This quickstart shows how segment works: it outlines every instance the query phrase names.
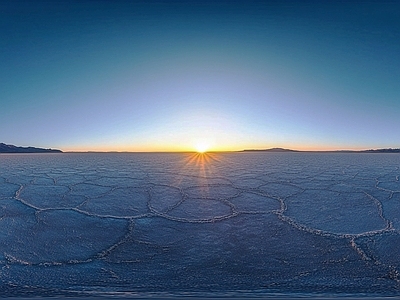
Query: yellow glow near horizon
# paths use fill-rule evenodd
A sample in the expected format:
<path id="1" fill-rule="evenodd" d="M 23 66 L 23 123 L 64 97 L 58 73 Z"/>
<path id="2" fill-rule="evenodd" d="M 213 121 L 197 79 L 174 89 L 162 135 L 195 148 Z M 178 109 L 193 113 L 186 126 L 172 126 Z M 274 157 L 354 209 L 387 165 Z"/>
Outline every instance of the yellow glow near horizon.
<path id="1" fill-rule="evenodd" d="M 205 141 L 190 141 L 186 144 L 171 143 L 167 144 L 150 144 L 134 146 L 130 144 L 100 145 L 73 145 L 68 147 L 67 145 L 54 146 L 53 148 L 60 149 L 65 152 L 85 152 L 90 151 L 97 152 L 95 151 L 104 152 L 155 152 L 192 152 L 203 153 L 211 151 L 213 152 L 236 151 L 241 151 L 245 149 L 265 149 L 279 147 L 304 151 L 330 151 L 341 150 L 345 148 L 348 149 L 344 146 L 324 146 L 326 147 L 297 144 L 298 145 L 279 145 L 269 144 L 265 145 L 249 144 L 217 143 L 211 142 Z M 348 150 L 360 150 L 374 148 L 366 145 L 365 147 L 353 147 Z"/>

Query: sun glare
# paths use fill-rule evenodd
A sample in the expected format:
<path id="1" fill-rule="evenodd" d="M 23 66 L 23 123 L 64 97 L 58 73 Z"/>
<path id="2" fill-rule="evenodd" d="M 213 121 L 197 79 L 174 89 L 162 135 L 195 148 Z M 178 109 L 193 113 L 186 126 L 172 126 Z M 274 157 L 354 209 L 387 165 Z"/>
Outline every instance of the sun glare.
<path id="1" fill-rule="evenodd" d="M 205 142 L 197 142 L 195 146 L 196 152 L 201 153 L 206 153 L 209 148 L 209 144 Z"/>

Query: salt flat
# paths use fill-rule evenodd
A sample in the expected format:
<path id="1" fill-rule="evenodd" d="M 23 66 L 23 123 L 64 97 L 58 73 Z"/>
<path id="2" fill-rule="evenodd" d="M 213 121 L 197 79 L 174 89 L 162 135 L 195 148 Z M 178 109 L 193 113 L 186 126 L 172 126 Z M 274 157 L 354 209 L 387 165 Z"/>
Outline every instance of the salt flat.
<path id="1" fill-rule="evenodd" d="M 143 153 L 81 154 L 65 153 L 61 154 L 9 154 L 0 156 L 0 295 L 6 297 L 58 296 L 172 297 L 186 295 L 205 297 L 259 297 L 309 295 L 400 296 L 400 180 L 400 154 L 337 153 L 211 153 L 202 155 L 190 153 Z"/>

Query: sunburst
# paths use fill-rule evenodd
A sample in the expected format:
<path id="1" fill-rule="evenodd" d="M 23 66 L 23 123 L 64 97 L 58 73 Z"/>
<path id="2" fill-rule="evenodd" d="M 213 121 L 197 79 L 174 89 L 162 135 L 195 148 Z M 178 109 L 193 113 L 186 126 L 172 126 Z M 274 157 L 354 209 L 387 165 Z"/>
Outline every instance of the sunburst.
<path id="1" fill-rule="evenodd" d="M 195 144 L 195 146 L 196 152 L 200 153 L 204 153 L 208 151 L 210 147 L 209 143 L 208 143 L 204 141 L 200 141 Z"/>

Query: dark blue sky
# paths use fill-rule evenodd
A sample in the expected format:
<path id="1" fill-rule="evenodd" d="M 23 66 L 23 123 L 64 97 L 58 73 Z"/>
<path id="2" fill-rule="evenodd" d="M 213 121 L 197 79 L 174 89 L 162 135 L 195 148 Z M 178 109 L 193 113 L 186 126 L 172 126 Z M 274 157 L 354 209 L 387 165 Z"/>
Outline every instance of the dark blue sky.
<path id="1" fill-rule="evenodd" d="M 192 150 L 199 143 L 216 150 L 234 150 L 249 148 L 288 147 L 302 149 L 343 149 L 400 147 L 400 2 L 396 1 L 0 1 L 0 141 L 14 144 L 61 148 L 65 150 Z"/>

